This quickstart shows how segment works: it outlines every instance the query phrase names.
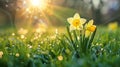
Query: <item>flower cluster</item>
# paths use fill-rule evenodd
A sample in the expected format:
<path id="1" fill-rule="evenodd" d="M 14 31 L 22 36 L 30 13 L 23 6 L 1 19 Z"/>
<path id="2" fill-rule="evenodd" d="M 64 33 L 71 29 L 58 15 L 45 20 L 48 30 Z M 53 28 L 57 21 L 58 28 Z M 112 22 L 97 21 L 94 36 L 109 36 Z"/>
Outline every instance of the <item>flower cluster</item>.
<path id="1" fill-rule="evenodd" d="M 67 28 L 68 33 L 69 37 L 68 37 L 71 44 L 72 42 L 73 47 L 75 50 L 78 56 L 79 56 L 80 52 L 85 53 L 89 50 L 92 44 L 96 31 L 96 27 L 94 24 L 93 26 L 94 20 L 91 20 L 87 22 L 88 21 L 84 18 L 81 18 L 79 14 L 77 13 L 72 17 L 68 18 L 67 20 L 69 24 L 69 26 Z"/>
<path id="2" fill-rule="evenodd" d="M 70 25 L 70 31 L 72 31 L 72 30 L 85 30 L 85 36 L 88 37 L 91 33 L 95 31 L 96 27 L 95 25 L 93 25 L 93 22 L 95 21 L 91 20 L 88 23 L 86 23 L 86 19 L 80 17 L 80 15 L 78 13 L 75 14 L 74 17 L 71 17 L 66 20 L 69 22 Z M 86 25 L 84 26 L 84 24 Z M 85 24 L 86 23 L 86 24 Z"/>

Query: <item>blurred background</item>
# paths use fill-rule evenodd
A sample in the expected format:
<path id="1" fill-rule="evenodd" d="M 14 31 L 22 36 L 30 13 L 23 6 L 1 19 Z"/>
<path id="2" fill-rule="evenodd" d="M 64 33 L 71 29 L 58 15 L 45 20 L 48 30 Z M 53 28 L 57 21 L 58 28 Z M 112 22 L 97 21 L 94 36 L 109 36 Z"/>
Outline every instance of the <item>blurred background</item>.
<path id="1" fill-rule="evenodd" d="M 115 21 L 120 22 L 120 0 L 0 0 L 0 29 L 5 28 L 13 27 L 18 28 L 36 28 L 40 26 L 42 27 L 47 26 L 45 27 L 54 26 L 58 27 L 61 26 L 65 26 L 66 20 L 68 17 L 72 17 L 74 14 L 74 13 L 78 12 L 81 16 L 82 17 L 89 19 L 93 19 L 95 20 L 95 24 L 102 25 L 106 25 L 107 23 Z"/>

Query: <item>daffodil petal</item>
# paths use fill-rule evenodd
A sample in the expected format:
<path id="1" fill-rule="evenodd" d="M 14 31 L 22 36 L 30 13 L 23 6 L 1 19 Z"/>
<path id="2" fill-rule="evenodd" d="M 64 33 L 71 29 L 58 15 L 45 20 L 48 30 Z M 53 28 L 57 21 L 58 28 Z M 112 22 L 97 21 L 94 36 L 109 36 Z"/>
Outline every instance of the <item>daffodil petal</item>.
<path id="1" fill-rule="evenodd" d="M 90 36 L 91 32 L 87 30 L 85 32 L 85 37 L 86 37 Z"/>
<path id="2" fill-rule="evenodd" d="M 81 30 L 79 26 L 75 29 L 80 30 Z"/>
<path id="3" fill-rule="evenodd" d="M 85 24 L 85 29 L 87 29 L 88 25 L 88 23 Z"/>
<path id="4" fill-rule="evenodd" d="M 71 24 L 73 22 L 73 18 L 71 17 L 72 18 L 68 18 L 67 21 Z"/>
<path id="5" fill-rule="evenodd" d="M 86 21 L 86 19 L 82 18 L 80 18 L 81 25 L 82 23 L 83 25 Z"/>
<path id="6" fill-rule="evenodd" d="M 95 21 L 91 20 L 88 22 L 88 26 L 89 24 L 90 26 L 94 24 L 92 23 Z"/>
<path id="7" fill-rule="evenodd" d="M 77 13 L 74 15 L 74 19 L 80 19 L 80 15 Z"/>
<path id="8" fill-rule="evenodd" d="M 94 21 L 92 20 L 91 20 L 86 24 L 85 25 L 85 29 L 87 29 L 87 28 L 92 26 Z"/>
<path id="9" fill-rule="evenodd" d="M 83 25 L 82 25 L 78 28 L 81 30 L 83 30 Z"/>
<path id="10" fill-rule="evenodd" d="M 70 25 L 70 31 L 77 29 L 74 27 L 74 26 Z"/>

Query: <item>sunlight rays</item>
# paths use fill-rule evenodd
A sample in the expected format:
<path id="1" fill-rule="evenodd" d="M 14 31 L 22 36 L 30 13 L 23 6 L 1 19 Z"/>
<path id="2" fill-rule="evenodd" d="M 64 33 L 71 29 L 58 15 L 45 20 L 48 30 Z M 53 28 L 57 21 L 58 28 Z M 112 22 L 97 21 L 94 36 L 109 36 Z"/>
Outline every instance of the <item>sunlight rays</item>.
<path id="1" fill-rule="evenodd" d="M 18 21 L 18 26 L 19 24 L 20 23 L 21 24 L 28 24 L 26 25 L 31 27 L 32 26 L 33 26 L 34 23 L 42 23 L 41 20 L 47 25 L 51 26 L 52 25 L 61 24 L 62 21 L 65 21 L 63 16 L 64 16 L 62 12 L 63 12 L 67 11 L 65 9 L 67 8 L 64 7 L 55 5 L 47 1 L 50 1 L 48 0 L 26 0 L 27 3 L 26 4 L 25 2 L 26 6 L 23 6 L 23 8 L 19 10 L 16 14 L 18 18 L 19 19 L 19 18 L 22 19 L 22 22 Z M 58 20 L 59 20 L 59 22 L 55 22 Z"/>

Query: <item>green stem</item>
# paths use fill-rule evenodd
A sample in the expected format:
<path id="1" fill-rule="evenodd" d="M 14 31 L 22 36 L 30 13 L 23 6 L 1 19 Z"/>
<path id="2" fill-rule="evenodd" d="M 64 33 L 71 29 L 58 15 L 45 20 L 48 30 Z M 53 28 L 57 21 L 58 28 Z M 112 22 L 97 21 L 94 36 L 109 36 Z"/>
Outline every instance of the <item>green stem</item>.
<path id="1" fill-rule="evenodd" d="M 91 46 L 96 33 L 97 28 L 93 33 L 91 37 L 88 42 L 87 46 L 89 46 L 86 48 L 90 49 Z"/>
<path id="2" fill-rule="evenodd" d="M 74 42 L 72 38 L 72 36 L 69 30 L 69 27 L 67 25 L 67 31 L 70 38 L 71 42 L 72 43 L 75 50 L 76 50 L 76 48 Z"/>
<path id="3" fill-rule="evenodd" d="M 75 30 L 73 32 L 75 39 L 77 43 L 79 42 L 77 38 L 77 34 Z"/>

